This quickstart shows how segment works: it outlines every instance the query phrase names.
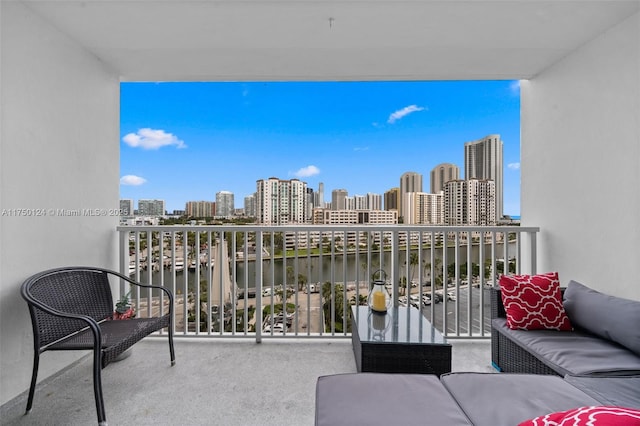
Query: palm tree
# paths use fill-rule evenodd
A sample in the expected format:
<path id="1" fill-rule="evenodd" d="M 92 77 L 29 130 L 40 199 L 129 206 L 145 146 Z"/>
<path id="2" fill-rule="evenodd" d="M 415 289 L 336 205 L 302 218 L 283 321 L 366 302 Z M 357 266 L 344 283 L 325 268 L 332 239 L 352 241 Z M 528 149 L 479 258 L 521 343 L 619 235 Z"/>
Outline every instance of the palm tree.
<path id="1" fill-rule="evenodd" d="M 359 294 L 359 296 L 356 301 L 356 295 L 353 295 L 350 299 L 350 304 L 353 305 L 357 305 L 366 306 L 368 303 L 368 299 L 367 295 L 361 294 Z"/>
<path id="2" fill-rule="evenodd" d="M 401 276 L 399 282 L 399 287 L 402 291 L 402 295 L 406 295 L 407 283 L 407 281 L 406 276 Z"/>
<path id="3" fill-rule="evenodd" d="M 409 263 L 410 267 L 410 281 L 413 282 L 415 270 L 415 268 L 419 263 L 419 257 L 418 252 L 414 251 L 410 253 Z"/>

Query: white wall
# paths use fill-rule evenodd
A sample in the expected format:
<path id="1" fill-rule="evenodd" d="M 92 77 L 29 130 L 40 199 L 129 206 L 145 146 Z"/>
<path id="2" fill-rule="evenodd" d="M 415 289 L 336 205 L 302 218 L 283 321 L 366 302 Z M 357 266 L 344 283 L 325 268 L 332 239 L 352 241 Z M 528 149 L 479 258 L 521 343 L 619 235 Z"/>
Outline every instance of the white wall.
<path id="1" fill-rule="evenodd" d="M 119 79 L 96 58 L 35 15 L 18 1 L 1 3 L 1 80 L 0 209 L 3 213 L 0 224 L 0 345 L 1 349 L 0 380 L 0 405 L 28 389 L 32 365 L 33 349 L 31 326 L 27 308 L 19 293 L 21 283 L 26 277 L 43 269 L 74 264 L 86 264 L 117 268 L 117 217 L 64 217 L 52 215 L 48 209 L 118 208 L 119 150 Z M 78 357 L 78 354 L 48 352 L 41 359 L 39 379 L 43 379 Z M 15 209 L 44 209 L 47 216 L 15 216 Z"/>
<path id="2" fill-rule="evenodd" d="M 640 300 L 640 276 L 638 272 L 640 255 L 640 14 L 636 14 L 582 47 L 530 81 L 522 82 L 521 125 L 521 211 L 523 225 L 540 226 L 538 258 L 538 272 L 558 270 L 563 284 L 573 279 L 605 292 Z"/>

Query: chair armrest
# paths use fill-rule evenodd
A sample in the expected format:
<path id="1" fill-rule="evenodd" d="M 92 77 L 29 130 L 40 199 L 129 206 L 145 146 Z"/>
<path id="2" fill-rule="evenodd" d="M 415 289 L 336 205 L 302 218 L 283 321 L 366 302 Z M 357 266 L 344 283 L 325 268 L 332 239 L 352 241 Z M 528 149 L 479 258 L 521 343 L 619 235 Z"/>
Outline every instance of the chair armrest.
<path id="1" fill-rule="evenodd" d="M 142 288 L 146 288 L 154 290 L 159 290 L 163 292 L 168 297 L 169 301 L 168 307 L 169 309 L 168 315 L 173 312 L 173 307 L 174 301 L 172 292 L 168 289 L 161 286 L 155 285 L 145 284 L 138 282 L 127 276 L 115 271 L 109 271 L 110 274 L 117 276 L 122 279 L 135 286 Z"/>

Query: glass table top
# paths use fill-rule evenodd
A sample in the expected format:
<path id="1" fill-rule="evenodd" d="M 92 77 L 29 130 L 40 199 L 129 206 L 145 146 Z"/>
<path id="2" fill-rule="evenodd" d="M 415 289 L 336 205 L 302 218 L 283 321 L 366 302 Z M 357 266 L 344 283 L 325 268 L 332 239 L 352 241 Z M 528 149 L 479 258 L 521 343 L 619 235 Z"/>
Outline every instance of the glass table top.
<path id="1" fill-rule="evenodd" d="M 447 344 L 446 339 L 424 316 L 419 310 L 413 307 L 392 307 L 384 314 L 375 313 L 367 306 L 352 306 L 352 314 L 357 326 L 358 336 L 361 342 L 420 344 Z"/>

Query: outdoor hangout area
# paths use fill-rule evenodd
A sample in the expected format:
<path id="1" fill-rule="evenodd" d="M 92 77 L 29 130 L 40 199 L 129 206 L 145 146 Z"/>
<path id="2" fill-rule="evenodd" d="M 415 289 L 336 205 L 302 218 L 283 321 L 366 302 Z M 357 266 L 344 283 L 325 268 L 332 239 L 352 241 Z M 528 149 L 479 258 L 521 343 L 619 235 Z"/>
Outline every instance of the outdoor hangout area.
<path id="1" fill-rule="evenodd" d="M 228 342 L 208 343 L 183 338 L 174 351 L 173 296 L 169 290 L 155 286 L 169 302 L 152 315 L 123 316 L 132 307 L 113 302 L 108 279 L 140 285 L 124 275 L 99 268 L 71 267 L 44 271 L 24 281 L 23 296 L 30 306 L 35 341 L 32 386 L 29 392 L 2 409 L 3 424 L 35 424 L 50 410 L 63 413 L 66 424 L 86 424 L 93 407 L 100 425 L 107 425 L 107 412 L 113 424 L 120 424 L 125 405 L 128 419 L 138 424 L 157 423 L 158 407 L 167 407 L 162 419 L 184 417 L 184 410 L 172 410 L 168 399 L 177 394 L 193 395 L 191 405 L 207 399 L 207 410 L 194 406 L 187 418 L 191 423 L 246 424 L 256 420 L 256 407 L 262 407 L 264 424 L 371 425 L 424 423 L 441 425 L 535 425 L 551 419 L 559 423 L 571 419 L 579 425 L 640 425 L 640 330 L 627 325 L 640 323 L 640 302 L 608 295 L 571 280 L 562 288 L 557 272 L 532 275 L 502 274 L 498 287 L 489 288 L 491 308 L 491 340 L 446 339 L 429 321 L 423 312 L 412 306 L 394 306 L 382 280 L 375 280 L 365 305 L 351 305 L 351 339 L 320 339 L 313 341 L 275 339 L 266 343 Z M 93 356 L 85 356 L 67 371 L 36 386 L 40 353 L 54 350 L 93 350 Z M 191 380 L 202 372 L 236 386 L 211 393 L 205 380 L 196 386 Z M 162 330 L 168 336 L 171 362 L 158 359 L 162 336 L 150 336 Z M 129 392 L 146 397 L 136 403 L 127 397 Z M 274 392 L 255 392 L 258 383 Z M 86 392 L 93 388 L 94 405 Z M 499 409 L 492 405 L 497 399 L 502 403 Z M 79 408 L 65 409 L 67 403 Z"/>
<path id="2" fill-rule="evenodd" d="M 604 414 L 632 420 L 637 401 L 639 212 L 640 208 L 640 1 L 634 0 L 552 1 L 419 0 L 297 1 L 248 0 L 42 1 L 0 1 L 0 214 L 0 421 L 1 425 L 90 424 L 309 425 L 368 419 L 396 424 L 421 412 L 420 424 L 444 420 L 456 425 L 499 421 L 515 424 L 554 414 L 554 418 L 595 414 L 585 407 L 619 407 Z M 310 225 L 306 223 L 197 226 L 121 226 L 117 212 L 120 199 L 121 89 L 124 82 L 286 82 L 433 81 L 510 80 L 518 83 L 520 157 L 511 164 L 520 175 L 520 223 L 503 226 L 439 226 L 399 224 Z M 91 349 L 41 351 L 29 307 L 21 291 L 25 281 L 39 272 L 76 265 L 115 271 L 143 285 L 160 285 L 170 293 L 153 297 L 118 280 L 109 285 L 112 299 L 96 318 L 75 312 L 68 317 L 86 323 L 90 333 L 73 321 L 50 346 L 91 335 Z M 377 243 L 345 250 L 332 238 L 318 259 L 277 259 L 265 236 L 300 232 L 373 235 Z M 545 297 L 544 318 L 531 318 L 514 287 L 499 282 L 500 276 L 541 275 L 558 271 L 560 289 Z M 188 244 L 173 244 L 188 234 L 206 235 L 206 251 L 217 247 L 229 256 L 231 285 L 219 264 L 189 270 Z M 366 287 L 350 283 L 370 282 L 371 273 L 381 267 L 388 273 L 392 303 L 383 317 L 369 316 Z M 335 144 L 366 154 L 371 173 L 397 165 L 375 151 L 377 123 L 393 130 L 383 117 L 361 123 L 371 142 L 361 148 L 337 137 Z M 134 340 L 112 347 L 124 356 L 102 365 L 111 342 L 102 340 L 102 320 L 127 328 Z M 228 180 L 246 174 L 242 157 L 254 152 L 243 144 L 236 158 L 193 158 L 193 167 L 214 168 L 222 161 L 234 164 Z M 139 319 L 171 315 L 148 335 L 128 329 Z M 55 315 L 79 305 L 73 296 L 52 293 L 66 304 L 48 312 Z M 162 264 L 165 253 L 184 264 L 152 271 L 153 256 Z M 287 151 L 264 160 L 278 165 L 296 154 L 297 139 Z M 425 105 L 424 114 L 438 114 L 437 105 L 409 96 L 407 104 Z M 387 144 L 404 158 L 416 157 L 397 139 Z M 190 167 L 163 171 L 189 178 Z M 470 132 L 465 117 L 459 117 L 459 131 Z M 101 387 L 105 416 L 95 395 Z M 250 259 L 249 243 L 255 241 L 255 259 Z M 34 389 L 31 410 L 27 411 L 30 389 Z M 327 109 L 339 102 L 327 95 Z M 344 165 L 345 186 L 352 171 Z M 228 238 L 227 250 L 214 244 Z M 198 255 L 203 245 L 197 244 L 190 253 Z M 138 268 L 146 257 L 149 271 Z"/>
<path id="3" fill-rule="evenodd" d="M 411 374 L 410 363 L 403 362 L 407 369 L 396 374 L 381 374 L 392 372 L 386 364 L 376 373 L 327 375 L 318 379 L 316 393 L 316 425 L 384 424 L 418 424 L 428 417 L 430 424 L 511 425 L 564 424 L 588 425 L 640 425 L 640 330 L 630 324 L 640 324 L 640 302 L 619 298 L 601 293 L 571 280 L 566 288 L 560 288 L 557 272 L 530 276 L 504 275 L 500 281 L 500 288 L 491 289 L 492 332 L 491 337 L 492 364 L 498 374 L 470 372 L 433 371 L 428 375 Z M 435 352 L 424 352 L 425 365 L 434 366 L 439 362 Z M 443 342 L 431 341 L 432 345 Z"/>

